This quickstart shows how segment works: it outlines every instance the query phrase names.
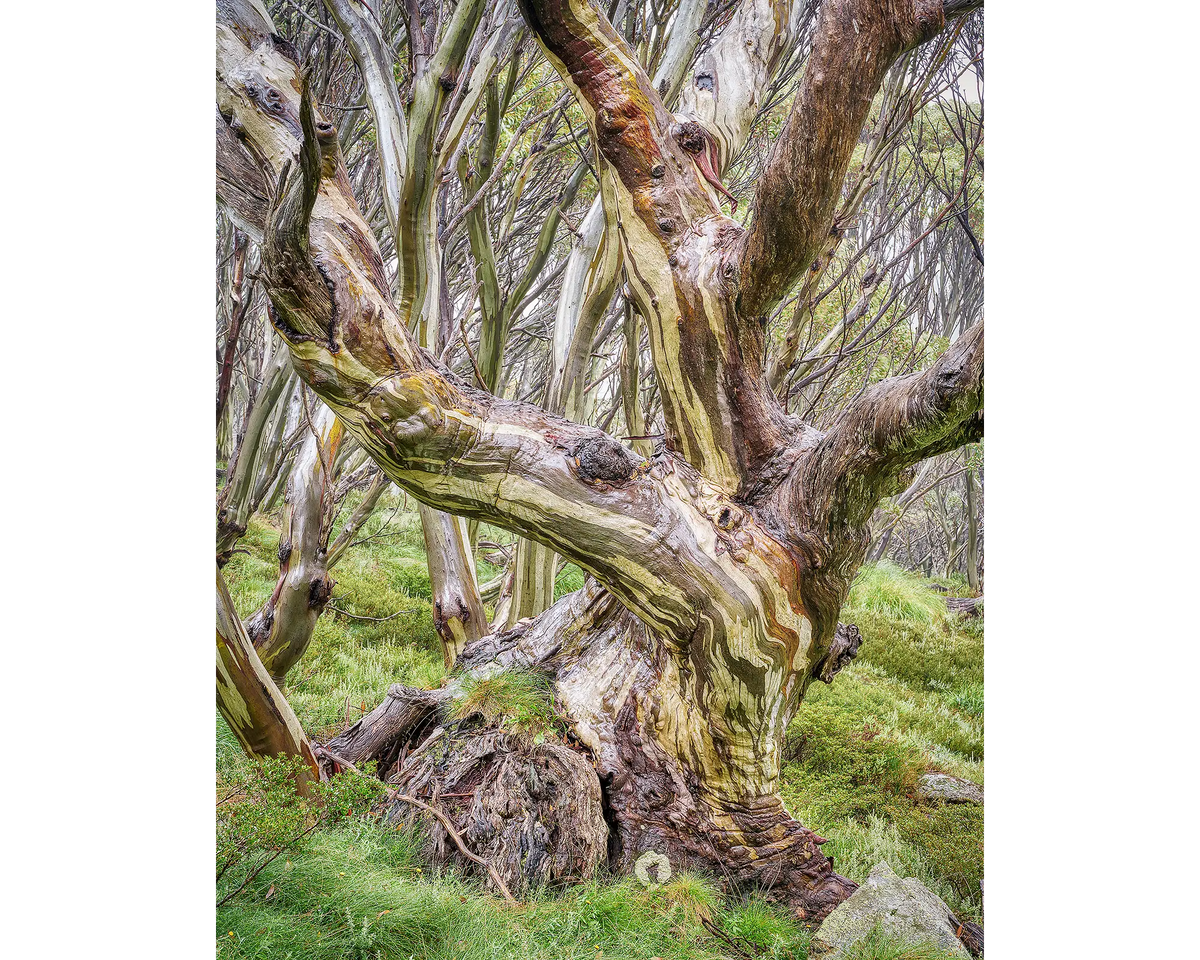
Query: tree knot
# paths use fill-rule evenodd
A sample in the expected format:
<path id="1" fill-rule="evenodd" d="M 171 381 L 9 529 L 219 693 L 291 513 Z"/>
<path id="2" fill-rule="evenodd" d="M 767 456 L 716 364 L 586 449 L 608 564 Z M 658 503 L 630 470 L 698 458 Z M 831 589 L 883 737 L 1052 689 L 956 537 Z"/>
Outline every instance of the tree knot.
<path id="1" fill-rule="evenodd" d="M 577 471 L 581 478 L 588 481 L 612 484 L 621 484 L 632 478 L 640 461 L 621 444 L 607 436 L 593 436 L 581 440 L 571 452 L 578 464 Z"/>
<path id="2" fill-rule="evenodd" d="M 309 609 L 321 610 L 331 597 L 334 585 L 334 581 L 326 575 L 319 575 L 310 580 L 308 602 Z"/>
<path id="3" fill-rule="evenodd" d="M 700 154 L 708 144 L 710 136 L 703 126 L 695 121 L 686 121 L 675 125 L 672 131 L 677 141 L 684 150 L 693 154 Z"/>
<path id="4" fill-rule="evenodd" d="M 673 125 L 671 129 L 672 134 L 683 150 L 694 156 L 694 161 L 705 179 L 715 190 L 730 201 L 731 214 L 736 213 L 737 201 L 724 187 L 719 178 L 720 160 L 720 150 L 715 136 L 697 121 L 685 121 Z"/>

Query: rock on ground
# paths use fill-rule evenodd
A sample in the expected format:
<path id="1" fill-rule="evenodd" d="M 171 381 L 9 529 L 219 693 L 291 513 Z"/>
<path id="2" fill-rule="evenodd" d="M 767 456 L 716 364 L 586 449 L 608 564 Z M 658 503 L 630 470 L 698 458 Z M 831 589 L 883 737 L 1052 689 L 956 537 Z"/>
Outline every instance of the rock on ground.
<path id="1" fill-rule="evenodd" d="M 900 878 L 886 862 L 879 862 L 860 888 L 825 919 L 815 934 L 814 947 L 824 947 L 832 951 L 823 955 L 831 960 L 842 955 L 852 946 L 867 937 L 877 924 L 886 934 L 908 944 L 931 944 L 953 957 L 970 960 L 970 955 L 957 937 L 952 922 L 953 913 L 943 901 L 914 878 Z"/>
<path id="2" fill-rule="evenodd" d="M 918 796 L 927 800 L 938 800 L 948 803 L 969 803 L 982 805 L 985 801 L 982 787 L 970 781 L 940 773 L 926 773 L 919 778 L 917 789 Z"/>

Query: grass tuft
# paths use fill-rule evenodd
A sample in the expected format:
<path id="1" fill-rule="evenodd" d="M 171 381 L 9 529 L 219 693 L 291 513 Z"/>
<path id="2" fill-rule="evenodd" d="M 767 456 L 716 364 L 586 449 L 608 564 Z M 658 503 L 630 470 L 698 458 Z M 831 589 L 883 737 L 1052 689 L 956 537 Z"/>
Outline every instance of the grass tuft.
<path id="1" fill-rule="evenodd" d="M 556 721 L 550 684 L 544 676 L 523 671 L 506 671 L 485 679 L 469 677 L 464 680 L 461 695 L 450 707 L 450 718 L 455 721 L 462 721 L 478 715 L 486 726 L 498 726 L 529 734 L 548 733 L 554 728 Z"/>
<path id="2" fill-rule="evenodd" d="M 852 607 L 868 611 L 894 619 L 930 626 L 941 623 L 947 617 L 944 597 L 929 589 L 928 580 L 889 561 L 862 566 L 851 589 L 848 604 Z"/>

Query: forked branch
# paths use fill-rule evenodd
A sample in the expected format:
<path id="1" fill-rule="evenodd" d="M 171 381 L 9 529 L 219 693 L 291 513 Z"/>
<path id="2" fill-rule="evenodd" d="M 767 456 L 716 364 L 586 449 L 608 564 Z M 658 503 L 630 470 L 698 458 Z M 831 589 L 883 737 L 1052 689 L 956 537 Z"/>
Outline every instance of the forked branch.
<path id="1" fill-rule="evenodd" d="M 739 247 L 740 309 L 747 316 L 765 316 L 809 267 L 828 235 L 845 175 L 874 97 L 891 65 L 905 52 L 932 38 L 944 28 L 947 16 L 942 0 L 899 0 L 893 4 L 872 0 L 824 0 L 813 44 L 799 92 L 755 194 L 753 220 Z M 963 13 L 969 5 L 957 4 L 954 13 Z"/>
<path id="2" fill-rule="evenodd" d="M 842 414 L 804 465 L 806 498 L 827 510 L 832 525 L 864 526 L 878 501 L 888 494 L 905 469 L 922 460 L 983 438 L 984 326 L 981 320 L 948 349 L 931 368 L 919 374 L 885 380 L 872 386 Z"/>
<path id="3" fill-rule="evenodd" d="M 301 98 L 295 65 L 268 37 L 252 38 L 254 50 L 236 40 L 242 33 L 219 22 L 218 97 L 223 115 L 239 125 L 252 152 L 277 162 L 275 176 L 300 153 L 294 131 L 300 130 L 309 160 L 287 178 L 263 240 L 263 266 L 273 322 L 289 346 L 295 367 L 393 481 L 431 507 L 497 524 L 543 544 L 585 568 L 650 625 L 672 635 L 690 635 L 707 616 L 738 566 L 727 552 L 714 555 L 710 541 L 719 518 L 732 515 L 726 497 L 688 465 L 671 455 L 647 462 L 601 431 L 553 417 L 533 405 L 506 402 L 466 385 L 418 347 L 392 300 L 378 247 L 355 204 L 332 126 L 315 115 L 309 98 Z M 746 533 L 769 538 L 771 534 L 747 518 Z M 681 562 L 693 573 L 683 585 L 677 576 Z"/>

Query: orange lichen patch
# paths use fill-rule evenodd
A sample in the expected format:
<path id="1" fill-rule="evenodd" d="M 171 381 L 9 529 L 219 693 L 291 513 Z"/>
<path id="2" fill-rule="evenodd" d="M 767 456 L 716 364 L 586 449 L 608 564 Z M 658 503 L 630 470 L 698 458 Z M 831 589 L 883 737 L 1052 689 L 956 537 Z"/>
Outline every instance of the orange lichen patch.
<path id="1" fill-rule="evenodd" d="M 327 459 L 332 460 L 336 458 L 337 454 L 345 435 L 345 428 L 344 421 L 335 417 L 330 427 L 325 442 Z M 314 467 L 319 471 L 324 471 L 319 459 Z"/>
<path id="2" fill-rule="evenodd" d="M 589 4 L 580 4 L 578 9 L 567 0 L 553 0 L 546 3 L 522 3 L 523 11 L 531 27 L 548 50 L 564 67 L 585 101 L 594 109 L 598 143 L 601 150 L 631 191 L 650 178 L 650 171 L 661 162 L 658 113 L 666 120 L 666 111 L 650 91 L 650 81 L 608 21 L 600 17 Z"/>

